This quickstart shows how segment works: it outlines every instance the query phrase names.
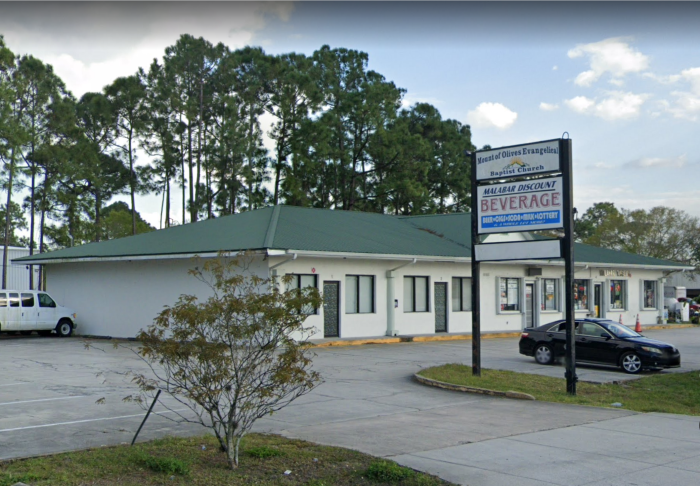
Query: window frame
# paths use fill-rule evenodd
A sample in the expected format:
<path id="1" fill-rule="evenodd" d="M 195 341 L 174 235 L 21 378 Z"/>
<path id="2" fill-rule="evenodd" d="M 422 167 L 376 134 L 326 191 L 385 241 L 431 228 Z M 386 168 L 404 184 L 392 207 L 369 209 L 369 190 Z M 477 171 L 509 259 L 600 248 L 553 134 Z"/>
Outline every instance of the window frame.
<path id="1" fill-rule="evenodd" d="M 318 289 L 318 274 L 303 274 L 291 273 L 287 275 L 293 276 L 295 280 L 294 280 L 293 284 L 297 286 L 293 287 L 289 287 L 288 289 L 301 289 L 301 281 L 302 277 L 313 277 L 314 281 L 313 289 L 314 288 Z M 318 308 L 313 308 L 311 312 L 304 312 L 304 309 L 298 309 L 297 312 L 304 315 L 317 315 L 319 310 Z"/>
<path id="2" fill-rule="evenodd" d="M 376 314 L 376 275 L 345 274 L 345 289 L 346 293 L 345 310 L 345 314 Z M 371 289 L 370 293 L 371 297 L 371 311 L 361 311 L 362 306 L 361 303 L 361 277 L 366 277 L 371 279 Z M 357 308 L 353 311 L 348 311 L 347 300 L 347 293 L 350 287 L 348 281 L 348 277 L 354 277 L 356 281 L 355 289 L 356 293 L 356 302 Z"/>
<path id="3" fill-rule="evenodd" d="M 48 294 L 44 292 L 41 292 L 37 293 L 37 301 L 39 305 L 40 308 L 57 308 L 57 305 L 54 299 Z M 50 300 L 53 305 L 49 305 L 49 306 L 42 305 L 42 296 L 44 296 Z"/>
<path id="4" fill-rule="evenodd" d="M 560 282 L 560 278 L 542 278 L 540 281 L 541 307 L 540 311 L 543 313 L 556 313 L 561 312 L 560 303 L 561 299 L 560 298 L 559 286 Z M 546 297 L 546 285 L 547 281 L 552 281 L 554 284 L 554 291 L 552 300 L 554 304 L 554 309 L 547 309 L 545 308 L 547 300 Z"/>
<path id="5" fill-rule="evenodd" d="M 454 298 L 451 299 L 452 303 L 452 312 L 472 312 L 472 297 L 471 293 L 465 298 L 463 290 L 463 280 L 470 280 L 470 289 L 473 284 L 471 277 L 451 277 L 452 291 L 454 293 L 456 288 L 458 288 L 459 294 L 459 300 L 460 304 L 459 309 L 454 309 Z M 468 303 L 468 309 L 465 309 L 465 302 Z M 459 285 L 455 286 L 455 281 L 457 281 Z"/>
<path id="6" fill-rule="evenodd" d="M 608 304 L 608 310 L 613 312 L 620 311 L 626 311 L 628 308 L 628 281 L 619 279 L 609 280 L 608 295 L 609 299 Z M 621 288 L 620 292 L 622 300 L 621 307 L 613 307 L 614 300 L 613 297 L 615 283 L 621 283 Z"/>
<path id="7" fill-rule="evenodd" d="M 658 310 L 658 282 L 655 280 L 641 280 L 640 310 Z M 653 284 L 653 307 L 646 307 L 646 283 L 648 282 Z"/>
<path id="8" fill-rule="evenodd" d="M 519 277 L 497 277 L 497 300 L 496 302 L 497 314 L 523 314 L 523 297 L 522 293 L 524 288 L 523 283 L 523 278 Z M 518 288 L 516 293 L 518 301 L 517 304 L 518 308 L 515 310 L 506 310 L 501 307 L 510 304 L 502 304 L 501 301 L 503 298 L 501 290 L 501 283 L 505 282 L 506 300 L 507 302 L 508 284 L 509 280 L 515 280 L 518 284 Z"/>
<path id="9" fill-rule="evenodd" d="M 590 279 L 574 279 L 573 284 L 576 289 L 576 293 L 578 294 L 578 287 L 577 282 L 584 282 L 586 289 L 585 295 L 586 299 L 585 302 L 585 306 L 576 309 L 576 299 L 573 300 L 575 312 L 590 312 L 592 304 L 591 293 L 591 287 L 592 287 Z"/>
<path id="10" fill-rule="evenodd" d="M 405 286 L 406 279 L 412 279 L 413 282 L 412 287 L 412 303 L 411 310 L 406 310 L 406 304 L 404 301 L 404 313 L 431 313 L 430 300 L 430 276 L 414 275 L 405 275 L 403 281 Z M 427 310 L 416 310 L 416 284 L 415 286 L 416 279 L 425 279 L 426 283 L 426 294 L 425 296 L 426 300 L 425 305 Z M 404 295 L 405 297 L 405 290 Z"/>

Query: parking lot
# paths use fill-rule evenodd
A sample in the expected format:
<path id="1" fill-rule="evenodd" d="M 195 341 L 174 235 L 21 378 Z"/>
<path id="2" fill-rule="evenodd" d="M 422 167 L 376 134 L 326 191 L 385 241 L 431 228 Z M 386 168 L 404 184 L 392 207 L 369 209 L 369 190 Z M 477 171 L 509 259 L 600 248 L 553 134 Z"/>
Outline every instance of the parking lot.
<path id="1" fill-rule="evenodd" d="M 411 379 L 411 375 L 422 368 L 444 363 L 471 363 L 471 341 L 450 341 L 327 348 L 318 349 L 315 365 L 326 381 L 312 392 L 273 416 L 259 421 L 257 430 L 349 447 L 387 457 L 402 457 L 424 451 L 575 426 L 582 426 L 639 415 L 628 411 L 502 399 L 457 393 L 421 386 Z M 95 341 L 89 350 L 80 338 L 59 339 L 32 337 L 2 337 L 0 344 L 0 459 L 31 456 L 61 451 L 130 442 L 144 415 L 143 410 L 133 403 L 123 403 L 122 398 L 136 391 L 125 372 L 145 369 L 130 349 L 114 349 L 109 341 Z M 484 367 L 531 372 L 563 377 L 563 366 L 544 367 L 517 353 L 517 339 L 484 339 L 482 355 Z M 647 332 L 647 336 L 673 343 L 681 350 L 683 367 L 672 372 L 700 369 L 700 328 Z M 145 440 L 168 434 L 201 434 L 205 430 L 195 425 L 179 425 L 168 420 L 172 415 L 159 403 L 138 439 Z M 579 379 L 593 381 L 612 381 L 631 378 L 620 372 L 600 367 L 579 366 Z M 98 405 L 96 400 L 105 397 L 105 404 Z"/>

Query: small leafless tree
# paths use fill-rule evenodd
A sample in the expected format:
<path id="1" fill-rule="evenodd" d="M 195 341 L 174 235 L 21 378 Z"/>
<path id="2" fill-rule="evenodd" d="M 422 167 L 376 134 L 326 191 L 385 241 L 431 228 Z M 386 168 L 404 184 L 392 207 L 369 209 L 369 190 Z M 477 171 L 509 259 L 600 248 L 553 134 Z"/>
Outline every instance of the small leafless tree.
<path id="1" fill-rule="evenodd" d="M 136 374 L 134 378 L 142 393 L 127 398 L 144 404 L 158 389 L 169 394 L 191 411 L 194 415 L 180 413 L 167 406 L 180 420 L 200 424 L 212 430 L 227 458 L 231 468 L 237 468 L 240 441 L 258 419 L 276 412 L 307 392 L 320 382 L 320 375 L 311 369 L 312 355 L 308 341 L 312 329 L 304 325 L 309 310 L 318 308 L 322 301 L 316 288 L 290 289 L 291 277 L 263 278 L 250 271 L 251 256 L 231 258 L 221 253 L 218 259 L 209 260 L 189 273 L 210 287 L 213 295 L 204 302 L 191 295 L 182 295 L 174 306 L 165 308 L 150 326 L 137 336 L 142 345 L 137 352 L 150 368 L 152 375 Z"/>

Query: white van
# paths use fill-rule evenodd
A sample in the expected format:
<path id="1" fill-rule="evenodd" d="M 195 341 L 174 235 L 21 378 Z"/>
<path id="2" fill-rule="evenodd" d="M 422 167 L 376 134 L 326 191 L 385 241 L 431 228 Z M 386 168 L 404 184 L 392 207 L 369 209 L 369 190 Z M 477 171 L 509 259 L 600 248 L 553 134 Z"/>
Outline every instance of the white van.
<path id="1" fill-rule="evenodd" d="M 76 326 L 76 313 L 71 309 L 60 306 L 45 292 L 27 290 L 23 291 L 13 290 L 0 290 L 0 332 L 19 332 L 23 334 L 30 334 L 35 330 L 41 335 L 49 335 L 55 330 L 59 337 L 69 337 Z"/>

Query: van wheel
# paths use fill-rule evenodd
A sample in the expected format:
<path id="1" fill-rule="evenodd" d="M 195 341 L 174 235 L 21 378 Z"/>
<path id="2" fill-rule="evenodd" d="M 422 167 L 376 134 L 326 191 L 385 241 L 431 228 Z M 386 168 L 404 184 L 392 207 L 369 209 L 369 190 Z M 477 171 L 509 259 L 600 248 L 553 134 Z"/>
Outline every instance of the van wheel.
<path id="1" fill-rule="evenodd" d="M 67 319 L 63 319 L 57 324 L 56 331 L 59 337 L 68 337 L 71 335 L 73 327 L 71 322 Z"/>

